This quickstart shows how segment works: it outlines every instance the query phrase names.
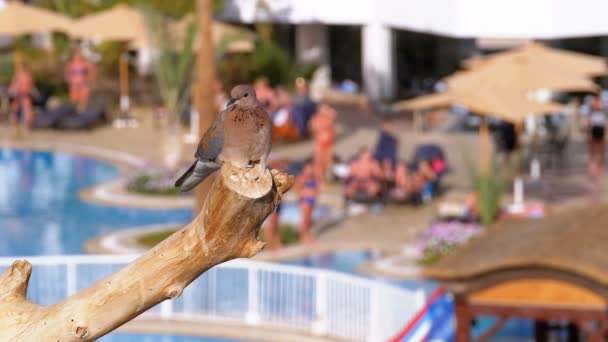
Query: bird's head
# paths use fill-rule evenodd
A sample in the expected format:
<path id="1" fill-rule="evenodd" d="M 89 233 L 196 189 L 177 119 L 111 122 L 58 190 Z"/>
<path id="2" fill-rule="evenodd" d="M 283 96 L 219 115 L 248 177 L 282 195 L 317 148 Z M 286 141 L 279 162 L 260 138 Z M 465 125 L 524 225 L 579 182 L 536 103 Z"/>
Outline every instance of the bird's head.
<path id="1" fill-rule="evenodd" d="M 227 107 L 233 104 L 237 104 L 241 106 L 249 106 L 247 105 L 255 106 L 257 103 L 257 99 L 255 91 L 252 85 L 238 85 L 233 88 L 231 92 L 231 98 L 228 102 Z"/>

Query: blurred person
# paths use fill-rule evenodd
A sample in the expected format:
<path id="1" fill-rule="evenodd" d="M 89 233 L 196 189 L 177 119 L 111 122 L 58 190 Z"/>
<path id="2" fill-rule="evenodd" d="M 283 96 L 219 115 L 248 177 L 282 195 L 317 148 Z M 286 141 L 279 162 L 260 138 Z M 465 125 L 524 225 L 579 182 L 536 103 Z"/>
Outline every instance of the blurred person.
<path id="1" fill-rule="evenodd" d="M 275 251 L 282 248 L 283 246 L 280 229 L 280 218 L 283 204 L 279 203 L 276 208 L 274 212 L 269 216 L 267 223 L 265 227 L 265 237 L 268 242 L 268 246 L 270 250 Z M 268 167 L 279 170 L 283 171 L 287 170 L 289 166 L 289 162 L 287 160 L 279 159 L 275 159 L 268 162 Z"/>
<path id="2" fill-rule="evenodd" d="M 383 173 L 383 181 L 385 185 L 385 189 L 389 189 L 393 187 L 395 184 L 396 169 L 390 161 L 386 159 L 379 162 Z"/>
<path id="3" fill-rule="evenodd" d="M 311 127 L 314 140 L 314 166 L 316 178 L 323 189 L 326 177 L 329 169 L 330 169 L 333 157 L 333 147 L 335 136 L 335 131 L 334 124 L 336 115 L 336 111 L 330 106 L 326 104 L 321 104 L 311 120 Z"/>
<path id="4" fill-rule="evenodd" d="M 276 208 L 274 212 L 270 215 L 268 219 L 268 223 L 266 227 L 266 238 L 268 242 L 268 246 L 271 251 L 275 251 L 283 248 L 283 245 L 280 232 L 280 223 L 281 203 L 279 203 Z"/>
<path id="5" fill-rule="evenodd" d="M 588 118 L 589 134 L 589 172 L 592 177 L 596 178 L 602 173 L 605 162 L 605 128 L 607 119 L 606 114 L 602 109 L 599 99 L 597 97 L 592 100 L 590 113 Z"/>
<path id="6" fill-rule="evenodd" d="M 29 68 L 27 65 L 22 65 L 14 74 L 9 89 L 9 94 L 12 98 L 9 121 L 14 125 L 18 124 L 20 120 L 24 123 L 25 127 L 31 128 L 35 121 L 32 101 L 34 89 L 34 82 L 33 77 Z"/>
<path id="7" fill-rule="evenodd" d="M 390 192 L 391 198 L 396 201 L 405 201 L 409 199 L 413 194 L 417 193 L 422 189 L 419 187 L 417 187 L 412 175 L 409 170 L 408 164 L 404 161 L 401 161 L 396 164 L 394 179 L 394 186 Z"/>
<path id="8" fill-rule="evenodd" d="M 417 169 L 414 178 L 417 186 L 421 191 L 423 200 L 427 201 L 431 199 L 436 189 L 435 188 L 438 177 L 437 173 L 433 169 L 431 162 L 427 160 L 420 160 L 417 165 Z"/>
<path id="9" fill-rule="evenodd" d="M 373 198 L 378 196 L 382 188 L 381 185 L 381 181 L 383 177 L 383 173 L 380 165 L 373 157 L 368 147 L 363 147 L 356 158 L 350 163 L 350 169 L 345 188 L 345 193 L 348 198 L 352 198 L 362 192 L 369 198 Z"/>
<path id="10" fill-rule="evenodd" d="M 300 241 L 305 244 L 311 244 L 314 240 L 311 233 L 312 220 L 312 216 L 319 190 L 312 161 L 307 161 L 303 167 L 302 171 L 298 177 L 297 177 L 294 185 L 299 198 L 299 204 L 301 216 L 300 229 Z"/>
<path id="11" fill-rule="evenodd" d="M 518 138 L 517 129 L 515 124 L 508 122 L 504 121 L 499 124 L 499 135 L 501 142 L 502 152 L 504 153 L 505 161 L 508 162 L 510 161 L 513 154 L 518 148 Z"/>
<path id="12" fill-rule="evenodd" d="M 295 82 L 295 95 L 293 101 L 293 113 L 294 123 L 298 129 L 301 138 L 305 138 L 309 136 L 308 127 L 309 121 L 317 109 L 317 104 L 312 99 L 309 93 L 308 84 L 304 78 L 298 77 Z"/>
<path id="13" fill-rule="evenodd" d="M 298 131 L 293 123 L 292 110 L 292 98 L 288 91 L 283 87 L 276 87 L 276 96 L 275 107 L 271 113 L 273 124 L 273 139 L 278 140 L 297 140 L 299 137 Z"/>
<path id="14" fill-rule="evenodd" d="M 396 164 L 397 156 L 398 140 L 395 134 L 393 125 L 390 119 L 385 119 L 380 130 L 374 155 L 376 160 L 380 161 L 387 180 L 393 179 L 392 175 Z"/>
<path id="15" fill-rule="evenodd" d="M 258 101 L 266 111 L 271 112 L 275 104 L 276 99 L 275 92 L 270 85 L 268 79 L 264 77 L 260 77 L 254 81 L 254 87 Z"/>
<path id="16" fill-rule="evenodd" d="M 464 203 L 464 208 L 465 208 L 463 217 L 465 221 L 474 222 L 480 222 L 480 210 L 479 205 L 478 196 L 477 192 L 473 191 L 466 196 Z"/>
<path id="17" fill-rule="evenodd" d="M 70 101 L 79 109 L 83 109 L 88 103 L 92 83 L 96 75 L 96 69 L 95 65 L 86 59 L 79 50 L 75 50 L 72 55 L 69 61 L 64 68 L 64 78 L 68 84 Z"/>

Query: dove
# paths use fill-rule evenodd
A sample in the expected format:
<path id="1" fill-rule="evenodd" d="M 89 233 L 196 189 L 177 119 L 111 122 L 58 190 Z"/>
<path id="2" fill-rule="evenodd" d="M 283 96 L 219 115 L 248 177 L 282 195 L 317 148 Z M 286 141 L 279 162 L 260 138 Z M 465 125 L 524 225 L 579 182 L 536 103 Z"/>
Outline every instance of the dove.
<path id="1" fill-rule="evenodd" d="M 263 171 L 266 167 L 267 159 L 271 147 L 272 129 L 270 117 L 258 102 L 254 88 L 248 85 L 240 85 L 233 88 L 231 92 L 231 98 L 223 111 L 219 113 L 212 124 L 200 140 L 195 156 L 196 160 L 188 170 L 174 183 L 183 192 L 192 190 L 213 172 L 219 169 L 224 162 L 228 162 L 239 168 L 252 168 L 258 163 Z"/>

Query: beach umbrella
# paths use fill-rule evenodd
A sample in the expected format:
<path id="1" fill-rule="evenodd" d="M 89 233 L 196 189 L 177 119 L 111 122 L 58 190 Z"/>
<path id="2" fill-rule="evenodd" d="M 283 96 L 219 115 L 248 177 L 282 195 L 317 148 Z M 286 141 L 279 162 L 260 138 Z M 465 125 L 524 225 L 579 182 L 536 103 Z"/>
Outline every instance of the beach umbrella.
<path id="1" fill-rule="evenodd" d="M 393 110 L 416 110 L 446 107 L 454 105 L 461 105 L 476 113 L 482 117 L 479 134 L 480 138 L 480 165 L 482 172 L 487 172 L 489 168 L 489 147 L 490 143 L 489 130 L 486 117 L 495 117 L 511 123 L 520 124 L 530 115 L 542 115 L 563 110 L 563 106 L 555 103 L 542 103 L 529 98 L 525 91 L 521 90 L 505 89 L 491 83 L 479 88 L 466 88 L 418 97 L 410 100 L 400 101 L 393 105 Z"/>
<path id="2" fill-rule="evenodd" d="M 60 31 L 61 32 L 69 32 L 72 22 L 70 18 L 48 10 L 38 7 L 27 5 L 20 2 L 12 1 L 0 6 L 0 36 L 16 36 L 29 34 Z M 14 52 L 14 59 L 15 69 L 21 68 L 21 58 L 19 53 L 16 49 Z"/>
<path id="3" fill-rule="evenodd" d="M 540 43 L 532 42 L 521 47 L 480 57 L 472 58 L 468 59 L 463 62 L 463 66 L 468 69 L 474 69 L 489 64 L 509 64 L 514 63 L 525 64 L 531 67 L 539 69 L 546 69 L 557 72 L 568 74 L 583 75 L 588 76 L 605 75 L 607 71 L 607 58 L 548 47 Z"/>
<path id="4" fill-rule="evenodd" d="M 0 35 L 5 35 L 14 36 L 28 34 L 57 31 L 68 32 L 72 23 L 71 19 L 52 11 L 37 7 L 28 5 L 18 2 L 11 1 L 4 5 L 0 5 Z"/>
<path id="5" fill-rule="evenodd" d="M 78 38 L 91 40 L 95 42 L 108 41 L 121 41 L 128 42 L 147 39 L 143 14 L 138 10 L 134 9 L 127 5 L 120 4 L 106 10 L 100 11 L 86 16 L 76 20 L 70 31 L 72 36 Z"/>
<path id="6" fill-rule="evenodd" d="M 600 89 L 593 81 L 586 76 L 579 74 L 570 73 L 563 71 L 537 67 L 529 64 L 513 62 L 506 62 L 504 63 L 487 63 L 479 66 L 471 70 L 458 72 L 446 78 L 445 81 L 449 89 L 453 90 L 464 89 L 473 89 L 485 87 L 489 84 L 497 85 L 505 90 L 524 91 L 536 91 L 542 89 L 549 89 L 555 91 L 567 91 L 595 92 Z"/>

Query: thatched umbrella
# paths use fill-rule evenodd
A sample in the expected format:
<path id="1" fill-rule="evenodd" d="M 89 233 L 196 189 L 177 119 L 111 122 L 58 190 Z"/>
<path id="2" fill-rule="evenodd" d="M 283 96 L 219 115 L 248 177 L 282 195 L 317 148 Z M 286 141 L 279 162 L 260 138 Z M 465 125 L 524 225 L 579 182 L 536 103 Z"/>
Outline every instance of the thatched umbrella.
<path id="1" fill-rule="evenodd" d="M 54 12 L 37 7 L 24 4 L 20 2 L 10 2 L 0 9 L 0 36 L 16 36 L 28 34 L 60 31 L 63 32 L 68 32 L 72 24 L 72 20 L 69 18 Z M 14 56 L 14 62 L 16 71 L 21 67 L 21 58 L 19 52 L 15 49 Z"/>
<path id="2" fill-rule="evenodd" d="M 527 91 L 536 91 L 540 89 L 548 89 L 556 91 L 570 91 L 595 92 L 600 89 L 594 82 L 584 75 L 576 74 L 563 70 L 552 70 L 547 67 L 541 68 L 525 63 L 518 63 L 514 61 L 507 63 L 484 63 L 469 71 L 464 71 L 458 72 L 446 78 L 445 80 L 449 89 L 453 90 L 464 89 L 474 89 L 486 86 L 490 84 L 507 89 L 517 89 Z"/>
<path id="3" fill-rule="evenodd" d="M 509 122 L 518 124 L 531 115 L 540 115 L 559 111 L 563 109 L 561 105 L 553 103 L 543 103 L 526 98 L 525 92 L 497 87 L 489 83 L 484 86 L 476 89 L 470 88 L 462 89 L 424 96 L 404 101 L 397 102 L 393 106 L 393 110 L 415 110 L 446 107 L 456 104 L 464 106 L 483 117 L 480 126 L 480 159 L 481 171 L 486 172 L 489 168 L 489 131 L 486 118 L 488 116 L 496 117 Z"/>
<path id="4" fill-rule="evenodd" d="M 71 30 L 71 35 L 75 37 L 97 41 L 123 41 L 128 42 L 147 39 L 144 17 L 140 11 L 123 4 L 119 4 L 111 8 L 81 18 L 76 21 Z"/>
<path id="5" fill-rule="evenodd" d="M 472 69 L 492 63 L 499 64 L 510 64 L 514 63 L 525 64 L 537 69 L 545 69 L 568 74 L 591 76 L 600 75 L 604 75 L 608 71 L 606 58 L 559 49 L 548 47 L 539 43 L 530 43 L 521 47 L 503 52 L 492 54 L 487 56 L 468 59 L 462 63 L 465 68 Z"/>
<path id="6" fill-rule="evenodd" d="M 458 72 L 445 79 L 448 89 L 446 93 L 429 95 L 424 97 L 397 103 L 394 108 L 398 110 L 418 110 L 423 108 L 444 107 L 456 103 L 463 105 L 483 116 L 495 116 L 512 123 L 520 124 L 529 115 L 558 111 L 562 106 L 550 103 L 541 103 L 533 100 L 534 92 L 543 89 L 562 91 L 578 91 L 595 92 L 599 88 L 589 79 L 591 75 L 606 73 L 606 64 L 603 58 L 554 49 L 535 43 L 531 43 L 523 47 L 477 59 L 469 59 L 463 64 L 470 69 Z M 482 169 L 487 169 L 487 124 L 484 118 L 480 127 Z"/>

